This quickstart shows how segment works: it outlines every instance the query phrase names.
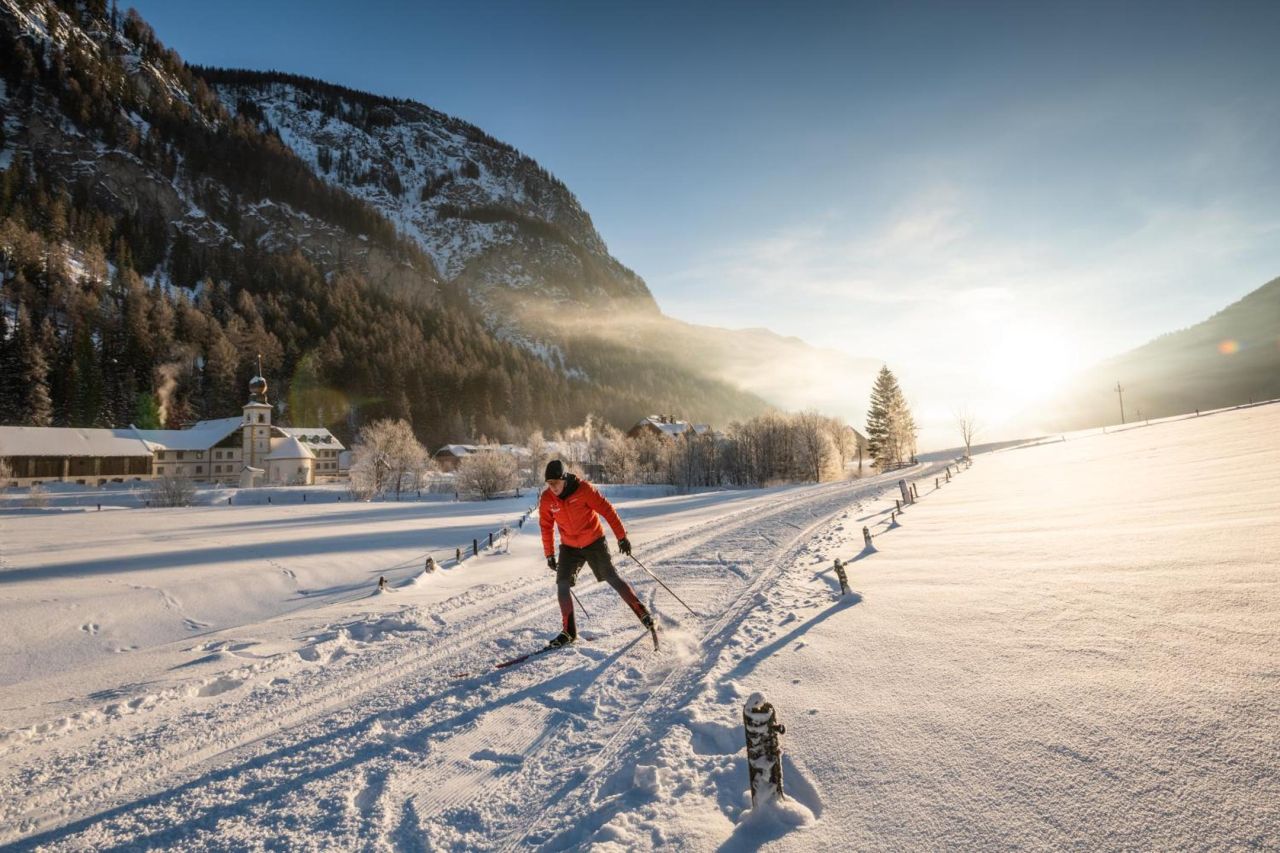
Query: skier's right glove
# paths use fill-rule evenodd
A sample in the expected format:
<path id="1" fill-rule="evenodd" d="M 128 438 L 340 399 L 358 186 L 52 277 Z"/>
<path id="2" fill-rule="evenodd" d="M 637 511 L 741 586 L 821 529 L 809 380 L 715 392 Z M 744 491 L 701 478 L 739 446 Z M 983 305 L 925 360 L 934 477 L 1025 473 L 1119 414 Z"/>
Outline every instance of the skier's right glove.
<path id="1" fill-rule="evenodd" d="M 557 571 L 557 564 L 555 556 L 548 556 L 546 559 L 547 563 L 547 567 L 552 571 Z"/>

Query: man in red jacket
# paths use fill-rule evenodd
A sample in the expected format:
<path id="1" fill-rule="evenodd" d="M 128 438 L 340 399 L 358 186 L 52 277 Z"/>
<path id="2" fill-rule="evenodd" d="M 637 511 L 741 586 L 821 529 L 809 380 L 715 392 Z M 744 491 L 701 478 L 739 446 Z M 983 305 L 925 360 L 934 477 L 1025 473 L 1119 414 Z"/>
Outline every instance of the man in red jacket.
<path id="1" fill-rule="evenodd" d="M 619 577 L 612 563 L 600 519 L 602 515 L 616 536 L 620 552 L 630 555 L 631 548 L 625 529 L 613 506 L 591 484 L 565 472 L 563 462 L 553 459 L 545 469 L 546 487 L 539 499 L 539 519 L 547 566 L 556 573 L 558 600 L 562 616 L 562 631 L 548 644 L 556 648 L 574 642 L 577 636 L 571 589 L 583 564 L 589 564 L 596 580 L 608 582 L 630 607 L 647 629 L 655 631 L 653 619 L 628 583 Z M 558 562 L 554 554 L 553 526 L 559 529 L 561 543 Z"/>

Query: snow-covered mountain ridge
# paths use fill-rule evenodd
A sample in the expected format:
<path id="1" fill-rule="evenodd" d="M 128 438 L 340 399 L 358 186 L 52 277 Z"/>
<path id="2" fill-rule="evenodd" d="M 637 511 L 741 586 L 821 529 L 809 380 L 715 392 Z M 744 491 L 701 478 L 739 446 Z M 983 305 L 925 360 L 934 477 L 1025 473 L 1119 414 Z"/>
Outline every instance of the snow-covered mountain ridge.
<path id="1" fill-rule="evenodd" d="M 545 301 L 591 303 L 624 300 L 653 311 L 656 307 L 642 279 L 611 256 L 588 215 L 571 191 L 536 162 L 476 127 L 415 102 L 370 95 L 320 81 L 272 72 L 204 69 L 198 71 L 237 114 L 273 132 L 325 180 L 374 206 L 429 254 L 445 277 L 459 281 L 481 302 L 494 289 L 513 291 Z"/>

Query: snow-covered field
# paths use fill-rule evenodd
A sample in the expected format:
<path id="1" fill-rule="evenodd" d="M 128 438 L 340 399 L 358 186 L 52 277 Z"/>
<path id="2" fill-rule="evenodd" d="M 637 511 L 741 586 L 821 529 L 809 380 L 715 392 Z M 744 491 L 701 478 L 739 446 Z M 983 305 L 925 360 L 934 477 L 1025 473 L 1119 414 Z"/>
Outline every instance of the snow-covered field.
<path id="1" fill-rule="evenodd" d="M 935 491 L 941 461 L 911 469 L 922 499 L 890 527 L 896 476 L 845 484 L 665 497 L 623 492 L 616 498 L 640 557 L 701 614 L 693 617 L 629 561 L 618 565 L 663 617 L 664 649 L 651 652 L 632 616 L 607 586 L 580 582 L 582 643 L 499 671 L 493 662 L 538 647 L 559 625 L 553 590 L 533 524 L 476 557 L 423 576 L 420 557 L 516 524 L 531 501 L 214 505 L 182 510 L 0 511 L 0 844 L 20 849 L 650 849 L 898 849 L 981 848 L 1194 849 L 1280 848 L 1280 460 L 1280 404 L 990 452 Z M 784 724 L 786 805 L 757 813 L 749 811 L 741 703 L 755 691 L 773 701 Z M 846 559 L 854 594 L 841 598 L 831 564 Z M 863 550 L 862 526 L 876 533 L 874 549 Z"/>

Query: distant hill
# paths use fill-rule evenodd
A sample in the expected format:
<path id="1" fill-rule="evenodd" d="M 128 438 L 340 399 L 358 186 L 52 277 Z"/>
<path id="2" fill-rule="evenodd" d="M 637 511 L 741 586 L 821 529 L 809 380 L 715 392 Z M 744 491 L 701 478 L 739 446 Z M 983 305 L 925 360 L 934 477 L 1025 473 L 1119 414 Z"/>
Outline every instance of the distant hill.
<path id="1" fill-rule="evenodd" d="M 1041 411 L 1047 428 L 1066 430 L 1119 422 L 1120 414 L 1116 383 L 1122 386 L 1126 419 L 1151 418 L 1241 404 L 1254 400 L 1280 398 L 1280 278 L 1276 278 L 1196 326 L 1162 336 L 1138 348 L 1101 363 L 1078 376 L 1063 393 L 1046 402 Z"/>

